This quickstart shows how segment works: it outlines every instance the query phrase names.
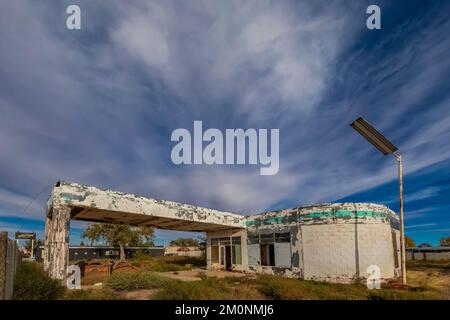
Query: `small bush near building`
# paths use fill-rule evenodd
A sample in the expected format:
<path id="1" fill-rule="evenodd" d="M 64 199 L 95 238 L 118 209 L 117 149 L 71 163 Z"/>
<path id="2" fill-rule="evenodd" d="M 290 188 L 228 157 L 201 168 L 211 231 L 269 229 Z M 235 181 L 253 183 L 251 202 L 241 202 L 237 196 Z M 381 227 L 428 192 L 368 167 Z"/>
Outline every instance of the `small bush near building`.
<path id="1" fill-rule="evenodd" d="M 113 273 L 110 278 L 106 282 L 106 286 L 114 290 L 122 291 L 125 290 L 148 289 L 162 288 L 164 287 L 173 280 L 160 276 L 152 272 L 144 272 L 130 273 Z"/>
<path id="2" fill-rule="evenodd" d="M 205 267 L 206 265 L 206 255 L 205 253 L 201 255 L 203 256 L 198 257 L 178 256 L 167 256 L 156 258 L 158 259 L 162 262 L 183 265 L 192 265 L 196 267 Z"/>
<path id="3" fill-rule="evenodd" d="M 23 262 L 17 272 L 14 281 L 14 291 L 13 298 L 16 300 L 52 300 L 61 298 L 65 292 L 65 288 L 59 280 L 52 279 L 45 273 L 40 265 L 34 262 Z"/>
<path id="4" fill-rule="evenodd" d="M 152 257 L 144 256 L 140 255 L 136 255 L 134 261 L 134 266 L 141 266 L 141 258 L 143 262 L 145 270 L 149 271 L 162 272 L 171 272 L 187 270 L 191 270 L 195 267 L 200 267 L 206 265 L 206 261 L 204 261 L 203 257 L 188 257 L 176 256 Z"/>

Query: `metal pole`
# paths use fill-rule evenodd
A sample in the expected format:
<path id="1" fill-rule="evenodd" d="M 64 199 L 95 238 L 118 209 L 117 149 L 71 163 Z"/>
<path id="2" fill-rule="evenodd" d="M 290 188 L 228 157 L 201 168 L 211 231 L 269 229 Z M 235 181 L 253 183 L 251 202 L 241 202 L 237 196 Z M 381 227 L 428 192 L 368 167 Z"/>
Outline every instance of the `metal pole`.
<path id="1" fill-rule="evenodd" d="M 31 256 L 31 261 L 34 261 L 34 239 L 31 239 L 31 253 L 30 258 Z"/>
<path id="2" fill-rule="evenodd" d="M 398 163 L 399 185 L 399 189 L 400 223 L 400 235 L 401 257 L 401 268 L 402 280 L 402 284 L 406 285 L 407 281 L 406 280 L 406 255 L 405 248 L 404 225 L 404 212 L 403 197 L 403 193 L 402 162 L 402 157 L 400 154 L 396 154 L 396 156 Z"/>

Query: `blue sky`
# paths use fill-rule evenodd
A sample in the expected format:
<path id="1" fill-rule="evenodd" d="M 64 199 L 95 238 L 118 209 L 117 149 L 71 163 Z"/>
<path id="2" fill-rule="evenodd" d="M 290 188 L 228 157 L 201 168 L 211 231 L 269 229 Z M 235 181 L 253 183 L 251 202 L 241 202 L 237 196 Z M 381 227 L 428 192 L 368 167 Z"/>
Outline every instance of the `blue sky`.
<path id="1" fill-rule="evenodd" d="M 19 229 L 42 232 L 45 203 L 54 182 L 63 180 L 246 214 L 315 203 L 341 201 L 363 201 L 383 203 L 398 211 L 396 160 L 382 155 L 348 127 L 356 117 L 363 116 L 396 144 L 404 155 L 406 233 L 419 242 L 438 243 L 439 238 L 450 235 L 450 76 L 449 1 L 132 1 L 25 1 L 4 0 L 0 5 L 0 228 L 13 232 Z M 276 176 L 260 176 L 256 166 L 174 166 L 170 159 L 170 133 L 177 128 L 192 128 L 194 120 L 202 120 L 205 128 L 280 128 L 280 170 Z M 66 8 L 70 3 L 81 6 L 82 30 L 72 31 L 65 28 Z M 380 5 L 382 12 L 382 29 L 371 31 L 366 28 L 366 7 L 371 4 Z M 73 222 L 70 242 L 77 243 L 85 223 Z M 160 242 L 181 234 L 159 230 L 157 236 Z"/>

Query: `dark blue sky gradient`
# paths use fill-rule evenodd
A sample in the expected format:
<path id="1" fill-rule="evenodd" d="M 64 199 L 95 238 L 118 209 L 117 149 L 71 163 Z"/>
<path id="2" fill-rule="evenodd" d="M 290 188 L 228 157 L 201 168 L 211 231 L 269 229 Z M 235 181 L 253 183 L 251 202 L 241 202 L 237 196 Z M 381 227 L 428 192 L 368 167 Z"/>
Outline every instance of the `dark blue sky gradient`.
<path id="1" fill-rule="evenodd" d="M 64 180 L 148 196 L 247 214 L 307 204 L 340 201 L 358 201 L 383 203 L 398 211 L 396 159 L 385 157 L 354 132 L 348 124 L 362 115 L 398 146 L 404 158 L 406 234 L 421 242 L 437 243 L 441 237 L 450 236 L 450 58 L 449 20 L 450 2 L 446 1 L 232 1 L 95 1 L 21 1 L 7 0 L 0 3 L 0 230 L 37 231 L 42 237 L 46 200 L 55 181 Z M 259 176 L 259 166 L 175 166 L 170 160 L 170 133 L 177 128 L 191 129 L 195 120 L 202 120 L 204 128 L 276 128 L 280 130 L 280 170 L 276 176 Z M 65 8 L 70 4 L 79 4 L 82 12 L 82 30 L 70 31 L 65 28 Z M 380 5 L 382 12 L 382 29 L 371 31 L 366 28 L 366 7 L 371 4 Z M 78 243 L 85 223 L 73 222 L 70 242 Z M 158 231 L 159 244 L 186 233 Z"/>

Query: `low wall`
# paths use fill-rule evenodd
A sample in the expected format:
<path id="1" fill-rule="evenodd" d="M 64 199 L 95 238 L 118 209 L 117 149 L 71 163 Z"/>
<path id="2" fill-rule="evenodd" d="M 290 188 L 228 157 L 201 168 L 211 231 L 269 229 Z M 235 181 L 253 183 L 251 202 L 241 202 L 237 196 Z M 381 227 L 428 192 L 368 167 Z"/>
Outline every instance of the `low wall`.
<path id="1" fill-rule="evenodd" d="M 165 248 L 164 255 L 169 256 L 175 256 L 196 257 L 201 257 L 204 253 L 205 251 L 200 249 L 199 247 L 193 247 L 195 246 L 188 247 L 174 246 L 170 246 Z"/>
<path id="2" fill-rule="evenodd" d="M 442 247 L 430 248 L 406 248 L 406 260 L 416 260 L 433 261 L 446 260 L 450 260 L 450 247 Z"/>
<path id="3" fill-rule="evenodd" d="M 0 300 L 8 300 L 12 299 L 13 294 L 14 278 L 16 271 L 19 266 L 21 262 L 21 254 L 18 249 L 16 241 L 9 239 L 7 232 L 0 232 Z"/>

